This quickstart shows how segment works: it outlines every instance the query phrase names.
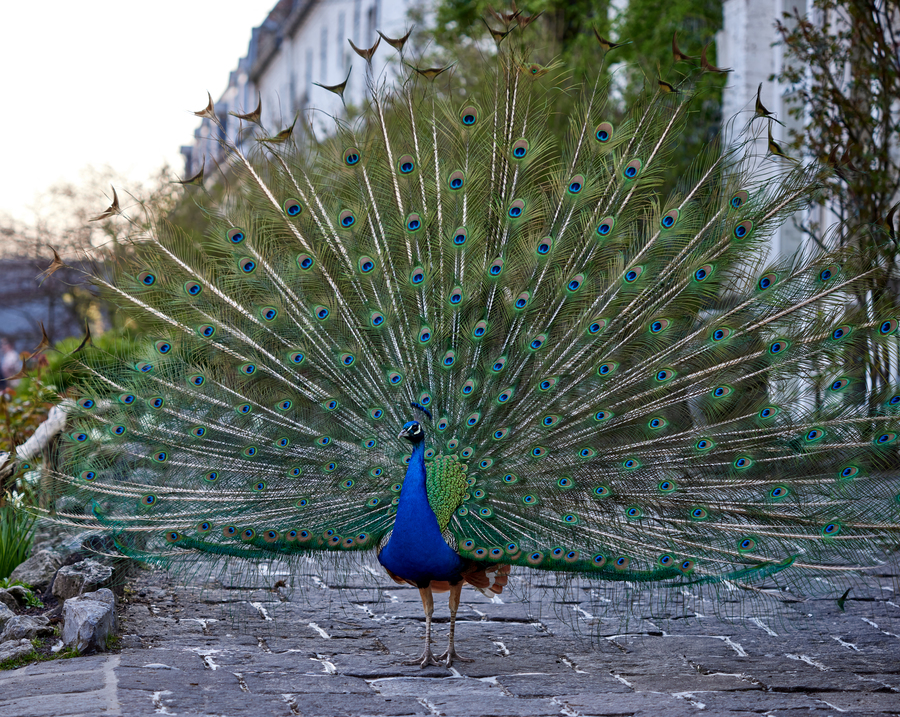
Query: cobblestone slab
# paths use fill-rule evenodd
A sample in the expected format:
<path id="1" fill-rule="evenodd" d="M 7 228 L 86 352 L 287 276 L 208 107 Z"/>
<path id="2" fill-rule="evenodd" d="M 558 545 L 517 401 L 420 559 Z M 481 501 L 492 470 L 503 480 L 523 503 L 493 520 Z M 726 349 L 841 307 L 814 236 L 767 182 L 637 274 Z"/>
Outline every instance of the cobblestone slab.
<path id="1" fill-rule="evenodd" d="M 117 653 L 35 664 L 0 674 L 0 717 L 181 715 L 186 716 L 385 716 L 417 715 L 519 717 L 558 715 L 573 717 L 636 715 L 675 717 L 682 715 L 900 715 L 900 601 L 894 593 L 895 575 L 872 580 L 870 595 L 851 597 L 841 612 L 833 600 L 813 600 L 780 606 L 781 617 L 751 620 L 711 617 L 714 607 L 698 597 L 687 612 L 693 618 L 661 620 L 655 607 L 623 586 L 572 585 L 568 590 L 530 589 L 528 603 L 506 593 L 494 601 L 466 588 L 457 629 L 458 650 L 476 662 L 421 669 L 401 664 L 421 652 L 425 626 L 417 591 L 388 584 L 371 565 L 335 580 L 310 574 L 293 577 L 294 589 L 271 589 L 279 573 L 261 575 L 255 588 L 241 588 L 237 580 L 203 581 L 147 571 L 138 575 L 128 602 L 120 607 L 123 648 Z M 631 600 L 633 617 L 625 621 L 598 613 L 598 605 L 610 600 Z M 447 627 L 446 598 L 437 597 L 436 652 L 443 651 Z"/>

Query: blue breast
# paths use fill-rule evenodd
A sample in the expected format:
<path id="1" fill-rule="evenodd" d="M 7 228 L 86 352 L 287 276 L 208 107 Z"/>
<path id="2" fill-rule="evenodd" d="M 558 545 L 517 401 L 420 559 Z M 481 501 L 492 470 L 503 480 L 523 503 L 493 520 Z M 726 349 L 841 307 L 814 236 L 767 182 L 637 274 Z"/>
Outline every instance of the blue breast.
<path id="1" fill-rule="evenodd" d="M 402 488 L 396 519 L 389 542 L 378 555 L 379 562 L 395 575 L 423 586 L 432 580 L 447 580 L 454 582 L 459 580 L 463 562 L 459 555 L 449 547 L 443 538 L 435 515 L 428 502 L 426 487 L 426 472 L 424 460 L 424 442 L 420 442 L 414 449 Z"/>

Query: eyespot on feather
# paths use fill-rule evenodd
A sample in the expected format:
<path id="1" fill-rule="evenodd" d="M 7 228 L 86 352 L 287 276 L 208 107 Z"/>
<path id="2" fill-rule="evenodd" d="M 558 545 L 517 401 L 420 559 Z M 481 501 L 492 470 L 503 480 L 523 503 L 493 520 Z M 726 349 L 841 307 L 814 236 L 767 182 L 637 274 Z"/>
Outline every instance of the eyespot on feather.
<path id="1" fill-rule="evenodd" d="M 550 377 L 542 379 L 537 386 L 538 390 L 545 392 L 555 387 L 559 381 L 559 377 Z"/>
<path id="2" fill-rule="evenodd" d="M 850 325 L 844 324 L 834 329 L 831 334 L 831 339 L 835 341 L 842 340 L 848 338 L 851 334 L 853 330 Z"/>
<path id="3" fill-rule="evenodd" d="M 749 194 L 746 190 L 742 190 L 735 193 L 731 198 L 729 202 L 729 207 L 732 209 L 738 209 L 746 203 L 749 199 Z"/>
<path id="4" fill-rule="evenodd" d="M 819 272 L 819 280 L 823 282 L 827 282 L 839 275 L 841 271 L 840 265 L 833 264 L 826 267 Z"/>
<path id="5" fill-rule="evenodd" d="M 599 366 L 597 370 L 598 375 L 605 377 L 613 374 L 617 369 L 620 363 L 614 362 L 605 362 Z"/>
<path id="6" fill-rule="evenodd" d="M 626 180 L 632 180 L 638 177 L 642 168 L 642 160 L 635 158 L 628 163 L 623 169 L 623 175 Z"/>
<path id="7" fill-rule="evenodd" d="M 595 127 L 594 136 L 595 140 L 601 144 L 605 144 L 609 142 L 613 135 L 614 129 L 612 124 L 608 122 L 603 122 Z"/>
<path id="8" fill-rule="evenodd" d="M 848 377 L 842 377 L 835 380 L 829 385 L 829 390 L 835 392 L 839 392 L 845 389 L 851 383 L 851 379 Z"/>
<path id="9" fill-rule="evenodd" d="M 417 266 L 410 271 L 409 276 L 409 282 L 415 286 L 418 286 L 424 283 L 426 278 L 426 273 L 423 267 Z"/>
<path id="10" fill-rule="evenodd" d="M 519 199 L 515 199 L 509 206 L 507 210 L 507 217 L 514 220 L 520 218 L 524 213 L 526 206 L 525 200 Z"/>
<path id="11" fill-rule="evenodd" d="M 570 178 L 567 184 L 567 193 L 571 195 L 576 195 L 581 192 L 585 185 L 585 180 L 584 175 L 578 174 Z"/>
<path id="12" fill-rule="evenodd" d="M 539 334 L 531 339 L 528 344 L 528 350 L 533 351 L 537 351 L 543 347 L 547 339 L 547 334 Z"/>
<path id="13" fill-rule="evenodd" d="M 581 288 L 584 283 L 585 279 L 585 274 L 581 273 L 571 276 L 566 285 L 566 291 L 571 294 L 577 292 Z"/>
<path id="14" fill-rule="evenodd" d="M 541 257 L 548 255 L 553 250 L 553 238 L 549 236 L 545 236 L 536 242 L 535 249 L 536 254 Z"/>
<path id="15" fill-rule="evenodd" d="M 285 214 L 291 217 L 299 216 L 303 210 L 301 203 L 295 199 L 287 199 L 282 206 Z"/>
<path id="16" fill-rule="evenodd" d="M 521 160 L 525 158 L 529 150 L 529 143 L 525 138 L 521 138 L 512 144 L 511 151 L 511 155 L 514 160 Z"/>
<path id="17" fill-rule="evenodd" d="M 461 111 L 459 116 L 462 124 L 466 127 L 471 127 L 477 124 L 479 116 L 479 112 L 477 107 L 473 105 L 466 105 Z"/>
<path id="18" fill-rule="evenodd" d="M 339 225 L 345 229 L 348 229 L 354 225 L 356 221 L 356 217 L 352 211 L 347 208 L 339 213 L 338 217 Z"/>
<path id="19" fill-rule="evenodd" d="M 416 232 L 422 228 L 423 224 L 420 214 L 416 213 L 411 213 L 406 218 L 405 227 L 408 232 Z"/>
<path id="20" fill-rule="evenodd" d="M 342 156 L 344 164 L 351 167 L 357 165 L 361 160 L 361 153 L 356 147 L 352 147 L 345 150 L 344 151 Z"/>
<path id="21" fill-rule="evenodd" d="M 712 274 L 714 270 L 714 266 L 711 264 L 705 264 L 697 269 L 694 273 L 694 280 L 698 282 L 702 282 L 708 279 Z"/>
<path id="22" fill-rule="evenodd" d="M 663 368 L 656 372 L 653 378 L 662 383 L 672 380 L 675 376 L 675 371 L 670 368 Z"/>
<path id="23" fill-rule="evenodd" d="M 660 220 L 660 226 L 664 229 L 671 229 L 677 223 L 680 213 L 678 209 L 672 209 L 662 216 Z"/>
<path id="24" fill-rule="evenodd" d="M 598 224 L 595 232 L 601 237 L 605 237 L 609 235 L 615 227 L 616 219 L 612 216 L 603 217 Z"/>
<path id="25" fill-rule="evenodd" d="M 751 233 L 753 226 L 753 222 L 749 220 L 746 220 L 736 225 L 733 231 L 733 236 L 738 240 L 745 239 Z"/>

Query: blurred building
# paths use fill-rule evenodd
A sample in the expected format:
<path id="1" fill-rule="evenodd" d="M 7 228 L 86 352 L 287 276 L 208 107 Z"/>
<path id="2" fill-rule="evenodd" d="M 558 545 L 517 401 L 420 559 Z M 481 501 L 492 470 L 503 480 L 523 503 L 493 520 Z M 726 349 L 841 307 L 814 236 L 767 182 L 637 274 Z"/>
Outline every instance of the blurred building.
<path id="1" fill-rule="evenodd" d="M 0 338 L 8 339 L 17 352 L 33 350 L 41 341 L 41 323 L 53 342 L 72 336 L 82 335 L 85 331 L 84 314 L 85 297 L 90 297 L 90 288 L 83 271 L 89 268 L 76 262 L 55 272 L 52 276 L 41 281 L 39 274 L 50 263 L 45 259 L 38 260 L 22 257 L 0 258 Z"/>
<path id="2" fill-rule="evenodd" d="M 716 37 L 716 56 L 718 66 L 733 68 L 723 93 L 722 117 L 729 118 L 741 115 L 735 127 L 743 126 L 753 115 L 758 86 L 762 83 L 761 98 L 762 104 L 786 126 L 772 125 L 773 138 L 783 144 L 787 143 L 789 130 L 801 130 L 805 119 L 789 116 L 788 111 L 792 98 L 791 91 L 772 78 L 780 72 L 785 61 L 784 48 L 775 27 L 776 20 L 780 20 L 790 27 L 791 21 L 784 18 L 784 13 L 793 13 L 795 8 L 802 17 L 811 9 L 811 3 L 806 0 L 723 0 L 723 28 Z M 799 224 L 808 222 L 814 213 L 820 214 L 819 221 L 826 226 L 835 221 L 825 216 L 826 208 L 818 207 L 797 214 L 782 225 L 772 238 L 771 255 L 776 256 L 790 256 L 803 246 L 805 238 Z M 759 121 L 754 123 L 762 134 L 757 143 L 760 155 L 767 153 L 765 123 Z"/>
<path id="3" fill-rule="evenodd" d="M 413 6 L 423 5 L 415 0 L 279 0 L 262 25 L 254 29 L 247 54 L 230 74 L 228 88 L 215 103 L 216 115 L 223 124 L 221 129 L 205 118 L 195 132 L 193 144 L 180 148 L 185 160 L 185 176 L 191 177 L 212 160 L 221 163 L 225 155 L 218 141 L 225 137 L 242 144 L 253 138 L 258 128 L 231 116 L 230 112 L 246 114 L 253 111 L 261 99 L 263 125 L 269 136 L 290 125 L 299 112 L 301 116 L 298 125 L 309 121 L 315 131 L 327 133 L 333 126 L 332 116 L 340 116 L 343 110 L 339 96 L 312 84 L 337 85 L 349 76 L 344 98 L 347 105 L 361 105 L 366 99 L 367 68 L 365 61 L 352 50 L 348 38 L 359 48 L 370 48 L 379 37 L 378 29 L 388 37 L 403 37 L 411 27 L 408 15 Z M 372 62 L 373 77 L 390 80 L 397 70 L 399 59 L 395 50 L 383 41 Z"/>

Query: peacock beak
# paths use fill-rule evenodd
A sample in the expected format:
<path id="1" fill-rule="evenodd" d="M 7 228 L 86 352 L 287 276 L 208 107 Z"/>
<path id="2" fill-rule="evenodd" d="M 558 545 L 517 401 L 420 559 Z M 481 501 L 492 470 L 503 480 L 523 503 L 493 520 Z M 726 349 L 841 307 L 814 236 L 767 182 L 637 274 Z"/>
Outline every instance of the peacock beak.
<path id="1" fill-rule="evenodd" d="M 398 438 L 408 438 L 410 434 L 406 428 L 405 428 L 403 429 L 402 429 L 398 436 Z"/>

